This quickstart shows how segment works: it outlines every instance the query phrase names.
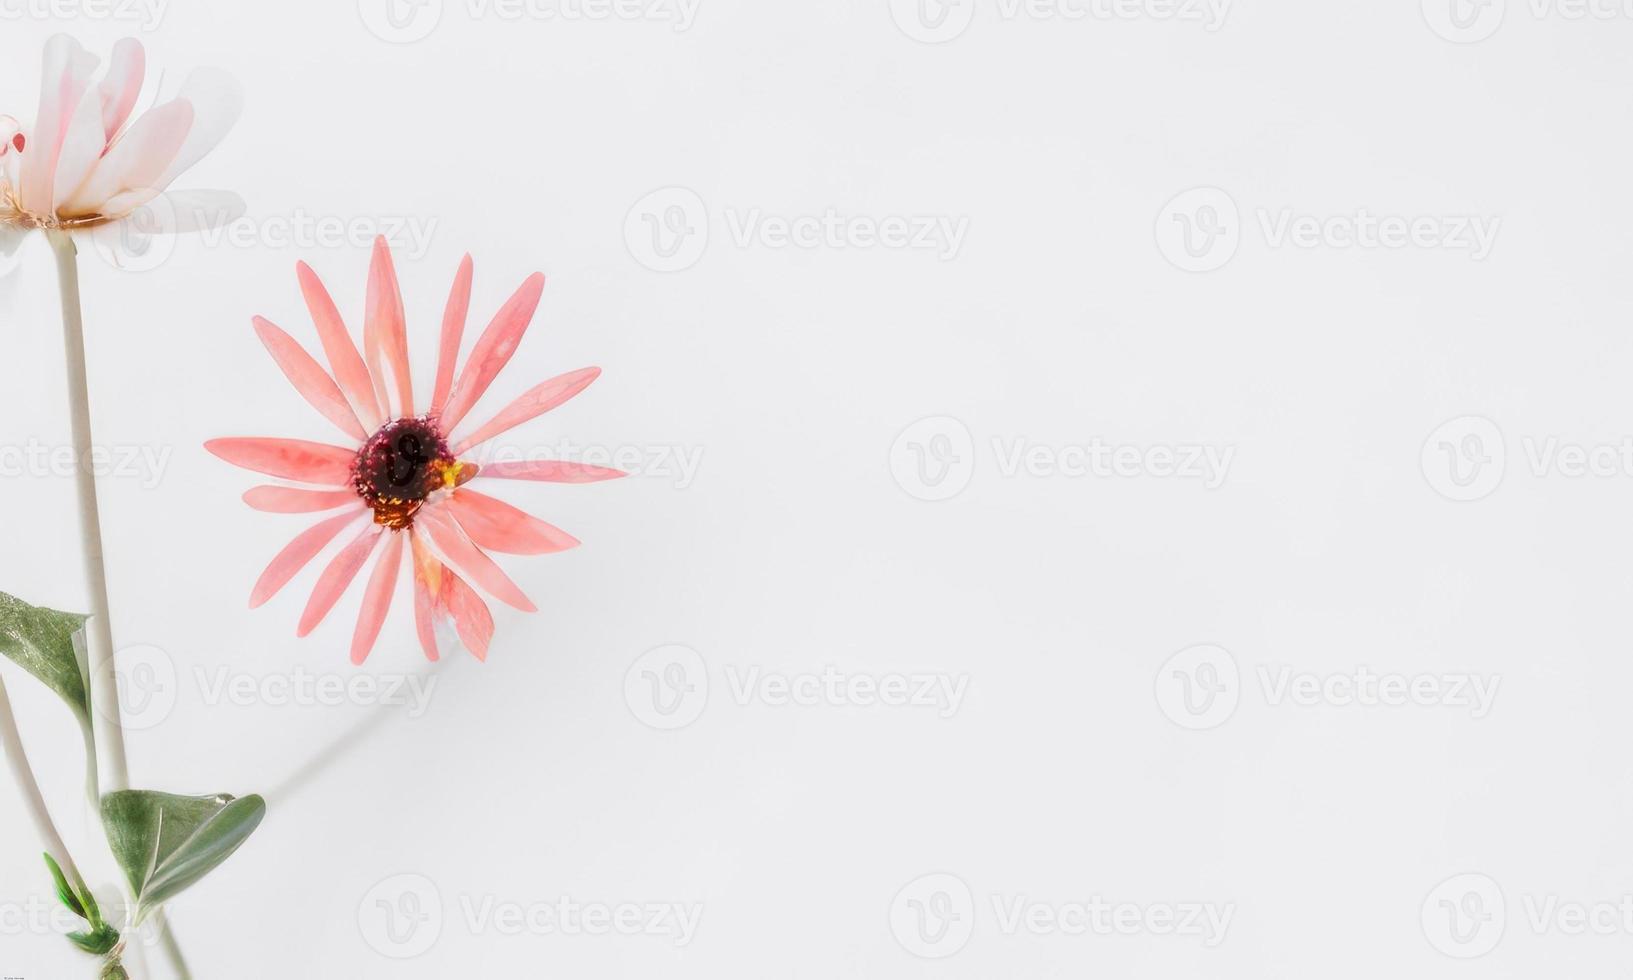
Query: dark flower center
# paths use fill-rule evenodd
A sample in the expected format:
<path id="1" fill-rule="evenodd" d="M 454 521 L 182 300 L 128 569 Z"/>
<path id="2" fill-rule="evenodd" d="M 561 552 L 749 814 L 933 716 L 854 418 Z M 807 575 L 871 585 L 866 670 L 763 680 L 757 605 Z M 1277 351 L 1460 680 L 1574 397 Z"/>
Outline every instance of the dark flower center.
<path id="1" fill-rule="evenodd" d="M 474 474 L 475 467 L 455 461 L 435 420 L 429 416 L 394 419 L 382 427 L 360 449 L 353 467 L 353 487 L 374 511 L 375 522 L 386 527 L 400 529 L 410 526 L 417 511 L 433 491 L 462 484 Z"/>

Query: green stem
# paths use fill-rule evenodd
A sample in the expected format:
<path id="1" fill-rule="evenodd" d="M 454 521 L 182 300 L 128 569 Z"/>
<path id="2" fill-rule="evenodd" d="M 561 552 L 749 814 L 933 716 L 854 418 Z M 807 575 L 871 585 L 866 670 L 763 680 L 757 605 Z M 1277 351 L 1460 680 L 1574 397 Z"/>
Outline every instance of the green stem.
<path id="1" fill-rule="evenodd" d="M 93 447 L 84 335 L 76 247 L 70 234 L 58 228 L 45 232 L 56 260 L 63 327 L 71 430 L 76 463 L 76 489 L 80 515 L 82 555 L 91 608 L 86 628 L 89 684 L 98 755 L 97 764 L 105 789 L 128 790 L 130 783 L 116 673 L 109 598 L 92 451 Z M 128 953 L 142 977 L 146 975 L 145 958 L 139 943 L 107 958 L 104 977 L 128 977 L 119 954 Z M 165 948 L 179 979 L 186 980 L 189 975 L 175 938 L 167 936 Z M 93 799 L 91 804 L 99 810 L 99 800 Z"/>
<path id="2" fill-rule="evenodd" d="M 3 680 L 0 676 L 0 743 L 21 799 L 31 818 L 46 850 L 76 886 L 85 891 L 84 881 L 64 841 L 54 823 L 28 759 Z"/>
<path id="3" fill-rule="evenodd" d="M 92 438 L 85 349 L 78 277 L 77 250 L 69 233 L 59 229 L 46 232 L 56 259 L 64 334 L 71 430 L 76 463 L 75 480 L 80 515 L 82 555 L 91 606 L 87 630 L 89 680 L 99 760 L 104 785 L 116 791 L 130 787 L 115 670 L 109 602 L 92 452 Z"/>

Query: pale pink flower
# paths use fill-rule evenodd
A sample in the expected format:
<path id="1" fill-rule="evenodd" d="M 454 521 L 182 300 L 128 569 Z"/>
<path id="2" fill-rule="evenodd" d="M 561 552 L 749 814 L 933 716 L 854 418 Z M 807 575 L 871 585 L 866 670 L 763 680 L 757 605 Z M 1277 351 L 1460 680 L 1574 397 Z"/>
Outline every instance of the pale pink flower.
<path id="1" fill-rule="evenodd" d="M 174 97 L 139 113 L 135 110 L 145 77 L 145 54 L 140 42 L 127 38 L 115 43 L 105 75 L 94 78 L 100 60 L 70 36 L 58 34 L 46 42 L 38 113 L 30 129 L 10 116 L 0 116 L 0 251 L 14 247 L 22 232 L 32 228 L 86 228 L 114 223 L 145 207 L 152 216 L 145 230 L 187 231 L 232 220 L 243 213 L 242 201 L 233 193 L 217 191 L 168 192 L 171 183 L 215 147 L 236 121 L 242 102 L 239 88 L 228 75 L 208 68 L 194 71 Z"/>
<path id="2" fill-rule="evenodd" d="M 302 262 L 296 271 L 332 375 L 283 330 L 257 316 L 253 327 L 297 392 L 350 439 L 346 446 L 273 438 L 224 438 L 205 443 L 209 451 L 232 464 L 310 487 L 257 486 L 243 496 L 252 508 L 277 514 L 340 511 L 303 531 L 273 559 L 251 591 L 251 608 L 264 604 L 344 531 L 355 532 L 322 572 L 300 619 L 297 634 L 304 637 L 319 624 L 376 552 L 350 649 L 353 664 L 366 659 L 386 618 L 404 554 L 412 567 L 417 636 L 428 659 L 438 659 L 435 623 L 449 618 L 463 644 L 479 659 L 485 659 L 495 623 L 487 607 L 465 578 L 512 607 L 531 612 L 537 609 L 487 553 L 540 554 L 562 551 L 580 543 L 564 531 L 466 486 L 474 477 L 583 484 L 625 476 L 621 471 L 568 461 L 546 460 L 477 464 L 461 458 L 481 444 L 562 404 L 589 386 L 601 372 L 594 367 L 571 371 L 533 387 L 479 426 L 460 426 L 516 349 L 539 303 L 545 277 L 534 273 L 506 302 L 474 344 L 462 370 L 455 371 L 471 295 L 472 261 L 467 255 L 457 273 L 444 315 L 434 385 L 429 399 L 414 400 L 402 299 L 389 249 L 381 237 L 375 243 L 367 287 L 362 353 L 355 346 L 331 297 L 314 272 Z"/>

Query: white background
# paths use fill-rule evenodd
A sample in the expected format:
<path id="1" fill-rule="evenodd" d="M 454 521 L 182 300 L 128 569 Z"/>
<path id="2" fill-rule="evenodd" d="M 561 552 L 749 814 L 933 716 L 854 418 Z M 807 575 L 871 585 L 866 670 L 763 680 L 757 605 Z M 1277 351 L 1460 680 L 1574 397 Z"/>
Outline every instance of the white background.
<path id="1" fill-rule="evenodd" d="M 239 190 L 250 209 L 235 238 L 181 239 L 155 268 L 124 272 L 83 256 L 97 442 L 165 458 L 101 481 L 116 637 L 144 705 L 129 743 L 137 785 L 183 793 L 266 793 L 269 818 L 238 856 L 174 904 L 174 923 L 199 977 L 1292 977 L 1624 975 L 1633 922 L 1574 936 L 1558 909 L 1633 895 L 1628 711 L 1633 472 L 1619 452 L 1633 429 L 1630 15 L 1617 5 L 1585 17 L 1522 0 L 1452 11 L 1449 0 L 1334 3 L 1240 0 L 1219 21 L 1161 17 L 1167 6 L 952 4 L 703 2 L 682 31 L 672 6 L 611 9 L 558 0 L 513 17 L 456 0 L 386 39 L 376 4 L 169 2 L 155 26 L 75 2 L 18 16 L 20 0 L 0 0 L 0 111 L 32 116 L 44 37 L 68 29 L 104 56 L 115 37 L 138 33 L 171 88 L 196 64 L 230 68 L 248 101 L 232 136 L 179 184 Z M 292 267 L 309 261 L 358 325 L 368 248 L 285 231 L 321 219 L 386 230 L 412 218 L 430 240 L 397 249 L 418 372 L 429 379 L 442 301 L 462 253 L 477 261 L 471 334 L 531 270 L 551 277 L 536 322 L 485 408 L 552 374 L 594 363 L 607 372 L 586 394 L 517 434 L 526 447 L 604 447 L 701 458 L 689 478 L 671 460 L 616 484 L 499 488 L 586 542 L 566 555 L 501 560 L 542 609 L 529 617 L 501 607 L 490 662 L 448 657 L 423 714 L 369 703 L 288 704 L 278 679 L 421 673 L 405 589 L 375 653 L 359 672 L 345 659 L 360 587 L 305 641 L 292 634 L 316 565 L 262 610 L 244 601 L 262 566 L 308 520 L 249 512 L 237 496 L 257 480 L 200 449 L 220 435 L 330 436 L 257 344 L 248 320 L 262 313 L 315 347 Z M 84 608 L 70 477 L 17 467 L 17 449 L 68 441 L 50 255 L 35 239 L 1 288 L 0 445 L 8 448 L 0 588 L 58 608 Z M 88 978 L 91 964 L 31 913 L 50 893 L 22 810 L 0 793 L 0 976 Z M 115 876 L 78 798 L 80 745 L 65 712 L 7 665 L 36 763 L 75 846 L 111 898 Z M 1277 698 L 1280 671 L 1338 680 L 1372 673 L 1500 685 L 1490 705 L 1352 703 L 1331 683 L 1308 704 Z M 581 935 L 538 913 L 510 935 L 482 910 L 553 908 L 564 898 L 580 906 L 701 906 L 696 934 Z M 745 678 L 819 676 L 826 668 L 879 685 L 899 674 L 963 687 L 957 705 L 879 705 L 860 688 L 805 706 L 738 690 Z M 778 241 L 775 220 L 968 220 L 957 249 Z M 1344 246 L 1344 221 L 1363 210 L 1425 231 L 1401 247 Z M 1135 934 L 1046 927 L 1096 899 L 1137 907 Z M 1232 915 L 1223 936 L 1164 934 L 1160 916 L 1198 902 Z M 1221 482 L 1165 473 L 1165 451 L 1230 454 Z M 1065 447 L 1133 446 L 1133 468 L 1081 470 Z M 1444 241 L 1465 218 L 1499 229 L 1488 255 Z M 220 677 L 273 679 L 247 700 L 210 696 Z M 1595 472 L 1572 477 L 1564 446 L 1607 447 Z M 1300 245 L 1276 228 L 1303 215 L 1331 230 Z"/>

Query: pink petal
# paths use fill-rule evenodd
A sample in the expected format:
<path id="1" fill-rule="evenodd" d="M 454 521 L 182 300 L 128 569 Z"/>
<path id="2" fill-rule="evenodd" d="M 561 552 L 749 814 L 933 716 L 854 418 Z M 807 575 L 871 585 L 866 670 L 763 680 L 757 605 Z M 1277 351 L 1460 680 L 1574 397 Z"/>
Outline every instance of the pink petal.
<path id="1" fill-rule="evenodd" d="M 145 52 L 141 44 L 133 38 L 123 38 L 114 44 L 107 73 L 98 87 L 101 103 L 104 141 L 112 141 L 129 117 L 139 95 L 145 72 Z"/>
<path id="2" fill-rule="evenodd" d="M 59 173 L 59 191 L 65 191 L 60 207 L 66 214 L 86 214 L 112 212 L 105 215 L 111 217 L 126 213 L 155 196 L 165 188 L 161 175 L 176 155 L 193 123 L 194 111 L 190 103 L 179 99 L 159 106 L 142 115 L 107 150 L 84 181 L 75 188 L 60 187 L 64 173 Z M 121 199 L 116 213 L 112 201 L 117 197 Z M 101 129 L 97 125 L 97 138 L 101 140 Z"/>
<path id="3" fill-rule="evenodd" d="M 499 566 L 469 539 L 464 532 L 436 507 L 427 507 L 420 510 L 417 519 L 427 530 L 431 539 L 447 560 L 495 597 L 524 612 L 536 612 L 537 608 Z"/>
<path id="4" fill-rule="evenodd" d="M 576 462 L 551 460 L 502 462 L 482 465 L 476 476 L 509 479 L 516 479 L 560 483 L 588 483 L 627 477 L 627 473 L 615 469 Z"/>
<path id="5" fill-rule="evenodd" d="M 465 366 L 453 388 L 443 415 L 443 432 L 451 432 L 482 395 L 513 354 L 533 316 L 541 296 L 545 280 L 543 274 L 530 275 L 495 316 L 476 343 Z"/>
<path id="6" fill-rule="evenodd" d="M 401 562 L 404 533 L 391 532 L 386 535 L 386 545 L 376 564 L 366 588 L 362 607 L 355 630 L 351 650 L 351 660 L 354 665 L 361 665 L 372 650 L 390 607 Z"/>
<path id="7" fill-rule="evenodd" d="M 503 409 L 499 414 L 462 441 L 452 450 L 456 456 L 475 446 L 559 406 L 587 388 L 601 373 L 599 367 L 589 367 L 555 377 L 532 388 Z"/>
<path id="8" fill-rule="evenodd" d="M 307 529 L 290 542 L 272 561 L 263 572 L 252 590 L 249 608 L 258 608 L 279 591 L 317 554 L 363 511 L 360 509 L 327 519 Z"/>
<path id="9" fill-rule="evenodd" d="M 476 659 L 485 662 L 494 630 L 494 622 L 490 611 L 482 598 L 450 569 L 444 568 L 440 602 L 452 619 L 460 640 Z"/>
<path id="10" fill-rule="evenodd" d="M 504 502 L 463 487 L 454 493 L 443 503 L 473 542 L 489 550 L 513 554 L 542 554 L 560 552 L 577 546 L 580 542 L 571 535 Z"/>
<path id="11" fill-rule="evenodd" d="M 305 262 L 298 262 L 297 273 L 303 294 L 319 334 L 325 353 L 339 385 L 347 395 L 360 421 L 366 429 L 377 429 L 382 423 L 384 410 L 377 398 L 368 369 L 347 331 L 335 303 L 317 275 Z"/>
<path id="12" fill-rule="evenodd" d="M 460 264 L 444 313 L 438 361 L 431 405 L 429 410 L 432 415 L 441 415 L 451 389 L 460 346 L 469 308 L 473 274 L 473 261 L 468 253 Z"/>
<path id="13" fill-rule="evenodd" d="M 234 465 L 273 476 L 313 484 L 339 487 L 350 483 L 352 466 L 357 450 L 293 439 L 251 438 L 217 438 L 203 444 L 207 451 Z"/>
<path id="14" fill-rule="evenodd" d="M 251 507 L 262 512 L 275 513 L 307 513 L 320 512 L 360 501 L 358 494 L 352 489 L 326 491 L 267 485 L 253 487 L 243 495 L 244 501 Z"/>
<path id="15" fill-rule="evenodd" d="M 257 316 L 252 321 L 259 337 L 290 382 L 305 399 L 323 415 L 361 443 L 369 438 L 336 383 L 310 355 L 288 334 L 264 318 Z"/>
<path id="16" fill-rule="evenodd" d="M 60 214 L 76 213 L 66 205 L 97 165 L 107 146 L 102 126 L 100 95 L 95 89 L 88 87 L 71 117 L 60 148 L 53 188 L 53 208 Z"/>
<path id="17" fill-rule="evenodd" d="M 384 404 L 390 404 L 384 393 L 386 381 L 381 365 L 382 352 L 396 384 L 399 416 L 414 416 L 411 380 L 402 300 L 391 254 L 384 236 L 377 236 L 374 245 L 367 288 L 364 337 L 367 362 L 374 372 L 376 390 Z"/>
<path id="18" fill-rule="evenodd" d="M 437 604 L 435 595 L 426 575 L 427 564 L 436 562 L 426 552 L 418 534 L 410 530 L 411 562 L 413 572 L 415 625 L 417 637 L 428 660 L 436 663 L 440 657 L 435 631 Z M 442 574 L 452 574 L 441 569 L 437 562 L 439 585 Z"/>
<path id="19" fill-rule="evenodd" d="M 305 637 L 321 622 L 356 576 L 382 536 L 383 528 L 371 522 L 361 534 L 340 551 L 322 573 L 299 622 L 296 636 Z"/>
<path id="20" fill-rule="evenodd" d="M 90 83 L 99 59 L 87 52 L 77 40 L 65 34 L 56 34 L 48 40 L 44 51 L 40 100 L 34 126 L 21 162 L 19 177 L 22 208 L 44 214 L 53 212 L 55 182 L 60 151 L 71 121 Z"/>
<path id="21" fill-rule="evenodd" d="M 193 166 L 217 145 L 231 129 L 241 112 L 243 103 L 242 89 L 228 73 L 212 68 L 194 69 L 184 83 L 177 97 L 192 105 L 195 116 L 185 141 L 158 180 L 159 187 L 167 186 L 182 173 Z"/>

